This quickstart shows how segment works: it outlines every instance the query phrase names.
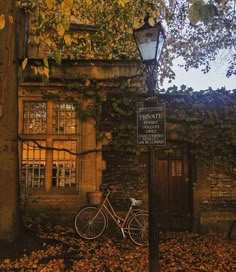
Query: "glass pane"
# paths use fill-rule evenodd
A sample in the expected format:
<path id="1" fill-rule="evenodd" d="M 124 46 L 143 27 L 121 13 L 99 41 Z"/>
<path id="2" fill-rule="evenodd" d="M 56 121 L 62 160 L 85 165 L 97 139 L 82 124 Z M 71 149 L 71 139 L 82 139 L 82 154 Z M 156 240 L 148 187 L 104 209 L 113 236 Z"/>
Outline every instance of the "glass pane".
<path id="1" fill-rule="evenodd" d="M 76 153 L 76 141 L 54 141 L 53 147 L 62 150 L 53 150 L 53 167 L 52 174 L 53 178 L 52 185 L 56 187 L 70 187 L 75 186 L 76 180 L 76 155 L 71 154 L 70 152 Z"/>
<path id="2" fill-rule="evenodd" d="M 45 150 L 39 148 L 36 144 L 36 143 L 29 141 L 25 142 L 23 142 L 23 155 L 22 159 L 21 176 L 21 182 L 27 187 L 44 187 L 45 181 L 45 160 L 46 162 Z M 46 143 L 43 141 L 39 141 L 38 143 L 44 147 Z"/>
<path id="3" fill-rule="evenodd" d="M 171 162 L 171 167 L 172 177 L 177 176 L 182 176 L 182 161 L 180 160 L 175 160 Z"/>
<path id="4" fill-rule="evenodd" d="M 53 133 L 58 134 L 72 134 L 76 133 L 76 108 L 75 104 L 71 103 L 57 103 L 54 105 L 53 118 Z"/>
<path id="5" fill-rule="evenodd" d="M 151 28 L 148 28 L 140 30 L 135 32 L 135 35 L 139 49 L 140 52 L 143 60 L 146 61 L 151 60 L 155 60 L 158 62 L 161 55 L 162 49 L 164 45 L 165 39 L 164 35 L 160 29 L 155 27 Z"/>
<path id="6" fill-rule="evenodd" d="M 42 102 L 24 102 L 24 108 L 23 112 L 24 120 L 24 129 L 23 129 L 25 134 L 45 134 L 46 132 L 46 126 L 47 110 L 46 103 Z"/>

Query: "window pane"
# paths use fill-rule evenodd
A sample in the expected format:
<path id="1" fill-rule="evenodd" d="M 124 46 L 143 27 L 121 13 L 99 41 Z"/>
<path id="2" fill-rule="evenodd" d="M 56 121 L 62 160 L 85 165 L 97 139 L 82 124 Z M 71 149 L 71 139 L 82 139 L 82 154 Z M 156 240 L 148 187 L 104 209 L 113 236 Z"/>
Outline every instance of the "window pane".
<path id="1" fill-rule="evenodd" d="M 47 110 L 46 103 L 42 102 L 24 102 L 24 133 L 27 134 L 45 134 L 46 132 L 46 126 Z"/>
<path id="2" fill-rule="evenodd" d="M 21 177 L 21 182 L 27 187 L 44 187 L 45 181 L 45 165 L 46 153 L 44 149 L 40 149 L 34 142 L 28 141 L 27 142 L 23 142 L 23 154 L 22 158 Z M 46 143 L 43 141 L 39 141 L 38 143 L 44 147 Z"/>
<path id="3" fill-rule="evenodd" d="M 53 150 L 53 167 L 52 174 L 53 178 L 52 185 L 56 187 L 70 187 L 75 186 L 76 178 L 76 155 L 74 155 L 64 150 Z M 72 152 L 76 152 L 76 141 L 54 141 L 53 146 L 55 148 L 60 149 L 64 149 L 68 150 Z"/>
<path id="4" fill-rule="evenodd" d="M 76 133 L 76 108 L 75 104 L 71 103 L 57 103 L 54 105 L 53 118 L 53 133 L 58 134 L 72 134 Z"/>
<path id="5" fill-rule="evenodd" d="M 174 160 L 173 162 L 172 160 L 171 167 L 172 165 L 171 169 L 172 173 L 172 177 L 177 176 L 182 176 L 182 161 L 180 160 Z"/>

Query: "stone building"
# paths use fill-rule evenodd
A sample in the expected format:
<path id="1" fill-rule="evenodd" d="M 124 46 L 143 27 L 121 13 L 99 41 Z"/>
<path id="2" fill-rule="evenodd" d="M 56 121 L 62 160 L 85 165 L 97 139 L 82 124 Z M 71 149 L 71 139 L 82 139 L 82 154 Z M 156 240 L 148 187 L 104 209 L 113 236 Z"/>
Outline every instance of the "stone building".
<path id="1" fill-rule="evenodd" d="M 20 183 L 21 199 L 25 212 L 31 210 L 31 216 L 49 220 L 63 220 L 70 224 L 77 210 L 87 203 L 87 193 L 97 191 L 102 183 L 109 182 L 113 188 L 112 200 L 121 211 L 126 209 L 129 197 L 135 197 L 143 199 L 144 207 L 147 207 L 148 167 L 146 147 L 137 147 L 136 138 L 136 118 L 135 113 L 137 98 L 141 99 L 143 93 L 139 94 L 138 90 L 143 86 L 142 73 L 138 62 L 123 60 L 118 61 L 98 60 L 63 60 L 61 65 L 57 65 L 53 59 L 49 62 L 50 68 L 50 77 L 48 82 L 44 83 L 32 74 L 29 64 L 24 74 L 24 80 L 18 83 L 19 123 L 18 131 L 19 141 Z M 229 224 L 236 216 L 236 180 L 212 170 L 207 170 L 205 166 L 196 161 L 191 152 L 191 146 L 180 138 L 173 128 L 177 125 L 170 122 L 167 111 L 167 145 L 156 149 L 156 176 L 159 193 L 158 201 L 160 224 L 161 229 L 176 230 L 185 230 L 207 232 L 225 232 Z M 23 48 L 18 51 L 19 59 L 23 59 L 25 50 L 27 51 L 28 63 L 34 65 L 40 62 L 40 51 L 36 56 L 34 48 Z"/>

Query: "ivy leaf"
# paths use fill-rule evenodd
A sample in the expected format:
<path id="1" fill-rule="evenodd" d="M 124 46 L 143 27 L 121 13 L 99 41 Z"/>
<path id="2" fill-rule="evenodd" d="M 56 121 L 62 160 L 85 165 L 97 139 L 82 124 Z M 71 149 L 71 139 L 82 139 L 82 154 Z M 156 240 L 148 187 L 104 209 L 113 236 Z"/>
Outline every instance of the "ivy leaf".
<path id="1" fill-rule="evenodd" d="M 192 24 L 195 24 L 199 22 L 200 21 L 204 22 L 205 24 L 209 22 L 210 19 L 218 14 L 217 8 L 212 4 L 203 4 L 205 3 L 201 0 L 196 0 L 191 2 L 193 2 L 189 9 L 189 19 Z"/>
<path id="2" fill-rule="evenodd" d="M 216 7 L 212 4 L 207 4 L 202 7 L 201 14 L 201 19 L 204 23 L 208 23 L 211 18 L 218 15 L 218 12 Z"/>
<path id="3" fill-rule="evenodd" d="M 55 0 L 45 0 L 46 3 L 49 10 L 52 10 L 53 9 L 55 4 Z"/>
<path id="4" fill-rule="evenodd" d="M 22 62 L 22 67 L 23 71 L 24 71 L 27 65 L 28 59 L 29 58 L 25 58 Z"/>
<path id="5" fill-rule="evenodd" d="M 189 11 L 189 18 L 190 22 L 194 25 L 198 23 L 201 19 L 201 11 L 203 4 L 201 1 L 198 1 L 196 2 L 190 6 Z"/>
<path id="6" fill-rule="evenodd" d="M 54 58 L 56 63 L 59 64 L 61 63 L 61 55 L 59 51 L 55 51 L 54 54 Z"/>
<path id="7" fill-rule="evenodd" d="M 47 36 L 44 40 L 44 42 L 48 47 L 52 46 L 52 40 L 48 37 Z"/>
<path id="8" fill-rule="evenodd" d="M 5 26 L 5 19 L 3 14 L 1 14 L 0 17 L 0 30 L 2 30 Z"/>
<path id="9" fill-rule="evenodd" d="M 36 76 L 38 73 L 38 68 L 35 66 L 31 66 L 31 68 L 33 71 Z"/>
<path id="10" fill-rule="evenodd" d="M 49 78 L 49 69 L 47 67 L 41 66 L 39 68 L 38 66 L 38 71 L 40 75 L 45 76 L 47 78 Z"/>
<path id="11" fill-rule="evenodd" d="M 149 25 L 153 27 L 155 25 L 155 21 L 153 17 L 149 17 L 148 21 Z"/>
<path id="12" fill-rule="evenodd" d="M 118 3 L 123 9 L 127 3 L 130 1 L 128 0 L 118 0 Z"/>
<path id="13" fill-rule="evenodd" d="M 47 57 L 44 57 L 43 60 L 44 65 L 48 68 L 49 66 Z"/>
<path id="14" fill-rule="evenodd" d="M 61 4 L 61 9 L 65 15 L 70 16 L 71 14 L 71 9 L 73 5 L 73 0 L 64 0 Z"/>
<path id="15" fill-rule="evenodd" d="M 63 24 L 61 23 L 59 23 L 56 27 L 57 33 L 60 35 L 58 36 L 63 36 L 65 32 L 65 28 Z"/>
<path id="16" fill-rule="evenodd" d="M 40 37 L 38 36 L 34 36 L 34 43 L 37 45 L 39 45 L 40 41 Z"/>
<path id="17" fill-rule="evenodd" d="M 71 46 L 72 39 L 70 35 L 66 34 L 65 36 L 64 34 L 64 38 L 65 44 L 69 46 L 70 44 Z"/>
<path id="18" fill-rule="evenodd" d="M 74 1 L 72 0 L 64 0 L 63 2 L 65 6 L 72 8 L 73 4 Z"/>

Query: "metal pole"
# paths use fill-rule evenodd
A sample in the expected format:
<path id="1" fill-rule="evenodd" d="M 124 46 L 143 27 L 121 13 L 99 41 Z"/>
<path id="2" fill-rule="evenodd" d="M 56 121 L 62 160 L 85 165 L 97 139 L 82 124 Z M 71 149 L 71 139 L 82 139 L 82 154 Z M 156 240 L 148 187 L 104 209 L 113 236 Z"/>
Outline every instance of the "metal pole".
<path id="1" fill-rule="evenodd" d="M 148 149 L 148 192 L 149 214 L 149 272 L 160 272 L 159 257 L 159 239 L 158 216 L 158 187 L 156 173 L 156 150 L 154 146 L 149 146 Z M 146 65 L 146 84 L 148 91 L 148 97 L 147 99 L 148 103 L 152 103 L 156 104 L 157 102 L 156 90 L 157 80 L 157 67 L 159 66 L 155 65 Z"/>
<path id="2" fill-rule="evenodd" d="M 149 272 L 158 272 L 160 271 L 159 260 L 159 240 L 158 217 L 158 206 L 157 202 L 158 196 L 158 189 L 156 177 L 156 154 L 155 147 L 149 146 L 148 155 L 149 156 L 148 161 L 148 182 L 149 216 Z"/>

